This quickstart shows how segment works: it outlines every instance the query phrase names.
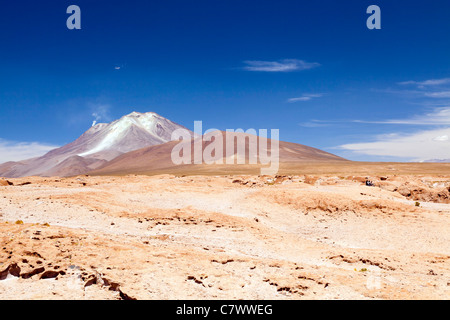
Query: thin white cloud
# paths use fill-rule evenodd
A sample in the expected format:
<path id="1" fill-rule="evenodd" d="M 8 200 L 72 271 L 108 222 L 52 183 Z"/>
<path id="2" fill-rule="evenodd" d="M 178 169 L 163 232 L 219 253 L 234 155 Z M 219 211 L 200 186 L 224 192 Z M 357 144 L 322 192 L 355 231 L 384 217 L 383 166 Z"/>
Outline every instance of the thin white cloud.
<path id="1" fill-rule="evenodd" d="M 18 161 L 32 158 L 44 155 L 46 153 L 49 151 L 59 147 L 59 146 L 48 144 L 36 142 L 18 142 L 0 139 L 0 163 L 12 161 Z"/>
<path id="2" fill-rule="evenodd" d="M 406 86 L 414 86 L 419 90 L 413 91 L 405 91 L 401 93 L 411 93 L 415 94 L 429 98 L 438 99 L 446 99 L 450 98 L 450 78 L 443 78 L 441 79 L 433 79 L 422 81 L 407 81 L 398 83 L 399 85 Z"/>
<path id="3" fill-rule="evenodd" d="M 312 99 L 314 97 L 307 96 L 303 96 L 301 97 L 300 97 L 288 99 L 288 102 L 291 103 L 299 102 L 304 101 L 308 101 Z"/>
<path id="4" fill-rule="evenodd" d="M 436 108 L 432 111 L 426 114 L 413 116 L 409 118 L 401 119 L 391 119 L 379 121 L 353 120 L 350 122 L 363 123 L 383 124 L 402 125 L 450 125 L 450 107 L 444 107 L 442 108 Z"/>
<path id="5" fill-rule="evenodd" d="M 440 98 L 438 99 L 445 98 L 450 98 L 450 91 L 440 91 L 438 92 L 425 92 L 424 95 L 431 98 Z"/>
<path id="6" fill-rule="evenodd" d="M 318 63 L 313 63 L 307 62 L 303 60 L 291 59 L 285 59 L 277 61 L 261 61 L 249 60 L 243 62 L 247 65 L 243 68 L 248 71 L 269 72 L 288 72 L 305 70 L 315 68 L 321 65 Z"/>
<path id="7" fill-rule="evenodd" d="M 349 144 L 343 144 L 337 148 L 350 151 L 360 154 L 375 156 L 395 157 L 402 158 L 408 158 L 413 161 L 425 161 L 433 159 L 450 159 L 450 142 L 448 138 L 450 135 L 450 127 L 443 129 L 421 131 L 410 134 L 399 134 L 395 133 L 391 134 L 377 136 L 372 142 L 365 142 Z"/>
<path id="8" fill-rule="evenodd" d="M 319 98 L 323 96 L 323 94 L 305 94 L 300 97 L 292 98 L 288 99 L 287 103 L 288 102 L 291 103 L 300 102 L 309 101 L 315 98 Z"/>
<path id="9" fill-rule="evenodd" d="M 443 107 L 436 107 L 430 112 L 424 114 L 411 116 L 410 118 L 398 119 L 376 120 L 322 120 L 311 120 L 314 122 L 324 124 L 334 124 L 351 123 L 374 124 L 399 125 L 405 125 L 428 126 L 450 126 L 450 106 Z"/>
<path id="10" fill-rule="evenodd" d="M 328 123 L 324 123 L 320 121 L 316 120 L 312 120 L 308 122 L 299 123 L 300 126 L 308 128 L 313 128 L 326 127 L 330 125 Z"/>
<path id="11" fill-rule="evenodd" d="M 446 84 L 450 84 L 450 78 L 445 78 L 441 79 L 433 79 L 422 81 L 408 81 L 398 83 L 401 85 L 415 85 L 419 87 L 432 86 L 437 86 Z"/>

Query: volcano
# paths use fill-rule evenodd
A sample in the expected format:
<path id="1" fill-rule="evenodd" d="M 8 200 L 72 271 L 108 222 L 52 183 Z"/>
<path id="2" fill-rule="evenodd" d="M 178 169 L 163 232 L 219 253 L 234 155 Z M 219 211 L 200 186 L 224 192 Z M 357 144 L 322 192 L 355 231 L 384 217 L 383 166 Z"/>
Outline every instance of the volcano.
<path id="1" fill-rule="evenodd" d="M 125 153 L 146 147 L 162 144 L 169 142 L 173 131 L 184 127 L 173 122 L 153 112 L 143 113 L 134 112 L 110 123 L 100 123 L 93 126 L 73 142 L 59 148 L 50 151 L 41 157 L 15 162 L 8 162 L 0 165 L 0 176 L 12 178 L 28 176 L 71 176 L 85 173 L 98 168 L 115 158 Z"/>

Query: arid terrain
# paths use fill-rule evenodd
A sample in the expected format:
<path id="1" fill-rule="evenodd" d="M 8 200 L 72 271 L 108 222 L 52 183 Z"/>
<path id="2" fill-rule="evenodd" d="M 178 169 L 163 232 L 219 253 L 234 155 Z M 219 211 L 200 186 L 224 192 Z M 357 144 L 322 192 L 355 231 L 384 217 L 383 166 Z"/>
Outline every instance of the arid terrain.
<path id="1" fill-rule="evenodd" d="M 450 299 L 450 170 L 446 164 L 361 164 L 357 166 L 345 162 L 338 166 L 304 166 L 302 170 L 287 168 L 278 176 L 234 175 L 216 176 L 199 171 L 193 176 L 173 175 L 79 176 L 67 178 L 51 178 L 33 177 L 0 180 L 0 299 Z M 374 186 L 365 186 L 366 177 L 373 182 Z"/>

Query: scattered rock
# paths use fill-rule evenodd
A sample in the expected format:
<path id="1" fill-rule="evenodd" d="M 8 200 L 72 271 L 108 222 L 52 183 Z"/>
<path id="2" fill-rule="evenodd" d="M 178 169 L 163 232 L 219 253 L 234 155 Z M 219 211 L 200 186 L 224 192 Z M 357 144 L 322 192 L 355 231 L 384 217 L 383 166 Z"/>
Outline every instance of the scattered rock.
<path id="1" fill-rule="evenodd" d="M 132 297 L 131 297 L 125 293 L 121 290 L 120 289 L 118 290 L 120 297 L 124 300 L 138 300 L 136 299 Z"/>
<path id="2" fill-rule="evenodd" d="M 45 269 L 44 267 L 40 267 L 40 268 L 33 269 L 32 271 L 25 273 L 23 273 L 19 276 L 24 279 L 28 279 L 35 275 L 42 273 L 46 270 Z"/>
<path id="3" fill-rule="evenodd" d="M 97 283 L 97 277 L 92 275 L 93 276 L 90 276 L 87 280 L 85 284 L 85 287 L 87 287 Z"/>
<path id="4" fill-rule="evenodd" d="M 49 279 L 56 278 L 60 273 L 61 272 L 50 270 L 52 271 L 45 271 L 40 277 L 40 279 Z"/>
<path id="5" fill-rule="evenodd" d="M 21 269 L 20 268 L 16 263 L 13 264 L 9 265 L 5 270 L 1 271 L 0 272 L 0 280 L 2 280 L 6 279 L 8 275 L 12 275 L 19 278 Z"/>
<path id="6" fill-rule="evenodd" d="M 0 186 L 12 186 L 15 185 L 11 182 L 10 181 L 1 179 L 0 182 Z"/>

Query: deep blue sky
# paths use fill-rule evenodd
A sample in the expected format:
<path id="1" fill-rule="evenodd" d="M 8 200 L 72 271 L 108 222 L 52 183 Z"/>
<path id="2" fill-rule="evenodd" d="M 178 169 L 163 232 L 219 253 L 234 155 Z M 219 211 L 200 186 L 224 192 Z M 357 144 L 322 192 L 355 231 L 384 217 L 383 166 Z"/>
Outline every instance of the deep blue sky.
<path id="1" fill-rule="evenodd" d="M 363 146 L 344 149 L 335 146 L 380 140 L 380 134 L 414 135 L 418 132 L 446 129 L 450 123 L 409 123 L 410 119 L 432 118 L 450 106 L 450 32 L 450 0 L 418 1 L 396 0 L 289 1 L 181 0 L 137 1 L 113 0 L 29 1 L 15 0 L 2 3 L 0 13 L 0 141 L 9 146 L 22 142 L 62 145 L 75 139 L 91 126 L 96 111 L 100 117 L 99 122 L 109 122 L 133 111 L 145 112 L 152 111 L 192 129 L 194 120 L 203 120 L 205 128 L 270 128 L 280 129 L 280 139 L 310 145 L 356 160 L 389 160 L 392 154 L 403 160 L 413 159 L 414 155 L 402 157 L 385 149 L 375 158 Z M 248 71 L 246 61 L 284 62 L 285 58 L 317 64 L 313 68 L 288 72 Z M 82 30 L 67 30 L 66 25 L 66 8 L 73 3 L 81 7 Z M 366 8 L 372 4 L 381 6 L 382 30 L 368 30 Z M 385 123 L 393 119 L 406 119 L 408 123 Z M 287 102 L 294 98 L 302 98 L 295 102 Z"/>

